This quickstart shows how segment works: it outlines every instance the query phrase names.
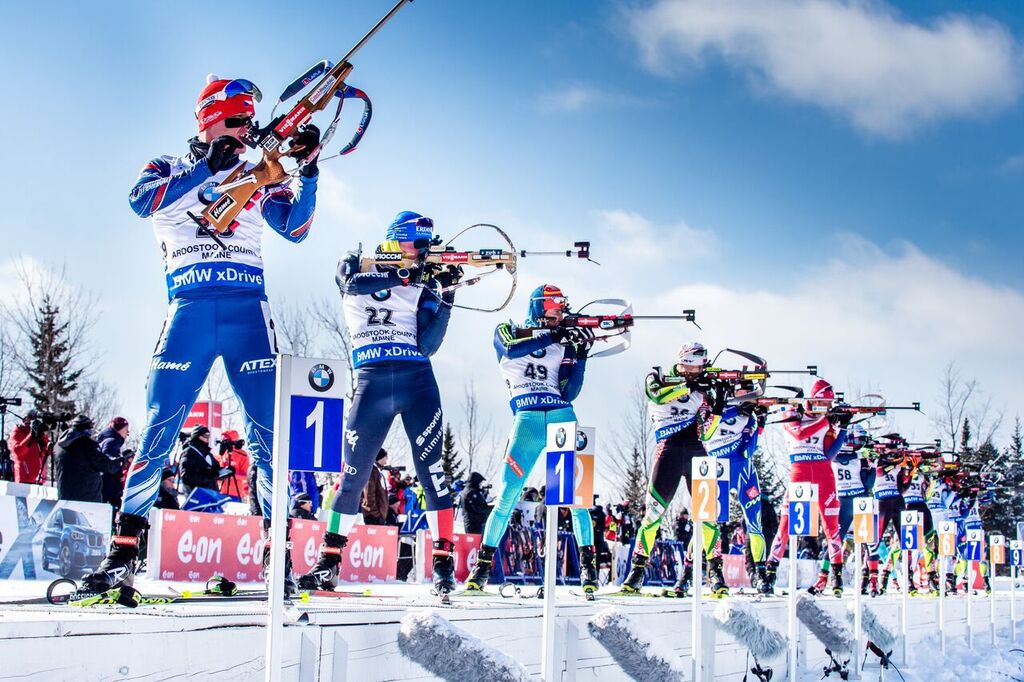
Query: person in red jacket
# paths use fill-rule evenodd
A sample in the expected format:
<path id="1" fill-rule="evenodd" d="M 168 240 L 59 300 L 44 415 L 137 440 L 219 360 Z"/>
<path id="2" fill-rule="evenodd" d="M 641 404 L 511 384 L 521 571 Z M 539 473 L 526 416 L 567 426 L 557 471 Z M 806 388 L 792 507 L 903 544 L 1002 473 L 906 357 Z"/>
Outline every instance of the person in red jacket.
<path id="1" fill-rule="evenodd" d="M 38 484 L 45 484 L 45 473 L 42 469 L 44 456 L 50 440 L 45 432 L 45 427 L 36 410 L 30 410 L 25 416 L 22 423 L 16 426 L 12 431 L 8 440 L 14 465 L 14 481 L 19 483 Z"/>
<path id="2" fill-rule="evenodd" d="M 230 466 L 234 468 L 234 475 L 220 480 L 220 492 L 227 495 L 238 496 L 240 501 L 247 501 L 249 495 L 248 474 L 250 463 L 250 458 L 246 450 L 242 449 L 244 442 L 236 430 L 227 430 L 222 433 L 220 444 L 220 452 L 217 458 L 223 468 Z"/>

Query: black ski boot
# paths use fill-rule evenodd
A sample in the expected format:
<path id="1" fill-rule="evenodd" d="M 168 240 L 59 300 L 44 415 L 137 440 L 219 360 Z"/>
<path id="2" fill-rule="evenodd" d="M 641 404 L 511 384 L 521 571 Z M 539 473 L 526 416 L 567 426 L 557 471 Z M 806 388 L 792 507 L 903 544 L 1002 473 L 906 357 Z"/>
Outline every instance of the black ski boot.
<path id="1" fill-rule="evenodd" d="M 649 559 L 647 556 L 635 551 L 633 555 L 631 569 L 622 585 L 622 592 L 628 594 L 640 594 L 644 582 L 646 570 Z"/>
<path id="2" fill-rule="evenodd" d="M 938 596 L 940 586 L 938 573 L 935 571 L 930 571 L 928 574 L 929 596 Z"/>
<path id="3" fill-rule="evenodd" d="M 886 594 L 887 589 L 891 573 L 891 570 L 882 570 L 881 578 L 877 587 L 877 591 L 872 596 L 876 594 L 880 596 Z"/>
<path id="4" fill-rule="evenodd" d="M 454 543 L 449 540 L 441 539 L 433 542 L 433 552 L 432 567 L 434 591 L 441 597 L 443 603 L 450 603 L 449 594 L 455 590 L 456 584 L 455 578 Z"/>
<path id="5" fill-rule="evenodd" d="M 778 562 L 772 561 L 768 561 L 765 565 L 765 590 L 762 594 L 774 594 L 774 589 L 777 578 Z"/>
<path id="6" fill-rule="evenodd" d="M 868 567 L 864 566 L 861 573 L 860 594 L 864 596 L 868 595 L 869 586 L 870 582 L 870 571 Z"/>
<path id="7" fill-rule="evenodd" d="M 691 564 L 684 562 L 684 566 L 678 577 L 676 582 L 673 587 L 663 590 L 662 596 L 672 598 L 685 598 L 690 596 L 693 569 Z"/>
<path id="8" fill-rule="evenodd" d="M 469 591 L 482 591 L 487 584 L 492 571 L 493 563 L 493 559 L 496 551 L 495 547 L 482 545 L 477 555 L 476 562 L 472 571 L 465 584 L 465 589 Z"/>
<path id="9" fill-rule="evenodd" d="M 768 575 L 767 569 L 764 563 L 757 563 L 755 566 L 755 581 L 754 586 L 759 595 L 771 595 L 773 591 Z"/>
<path id="10" fill-rule="evenodd" d="M 97 569 L 83 578 L 81 591 L 100 593 L 124 585 L 130 587 L 133 583 L 135 575 L 140 563 L 140 550 L 141 535 L 150 527 L 145 517 L 119 512 L 107 555 Z"/>
<path id="11" fill-rule="evenodd" d="M 304 591 L 333 591 L 337 586 L 339 570 L 342 557 L 342 552 L 347 543 L 347 537 L 327 531 L 324 536 L 317 562 L 309 572 L 299 577 L 298 582 L 298 588 Z"/>
<path id="12" fill-rule="evenodd" d="M 833 595 L 837 598 L 841 598 L 844 590 L 843 564 L 833 562 L 831 565 L 832 587 Z"/>
<path id="13" fill-rule="evenodd" d="M 809 594 L 816 595 L 824 591 L 827 586 L 829 576 L 829 572 L 826 570 L 820 569 L 816 582 L 807 590 Z"/>
<path id="14" fill-rule="evenodd" d="M 729 595 L 729 588 L 726 583 L 723 571 L 723 560 L 721 557 L 713 558 L 708 561 L 708 582 L 710 591 L 712 597 L 723 598 Z"/>
<path id="15" fill-rule="evenodd" d="M 954 573 L 946 573 L 946 593 L 956 595 L 957 593 L 957 587 L 955 575 Z"/>
<path id="16" fill-rule="evenodd" d="M 593 600 L 596 591 L 598 587 L 598 575 L 595 548 L 592 546 L 584 546 L 580 548 L 580 573 L 581 585 L 587 600 Z"/>
<path id="17" fill-rule="evenodd" d="M 987 596 L 992 594 L 992 590 L 989 576 L 984 574 L 983 579 L 983 584 L 984 594 Z"/>

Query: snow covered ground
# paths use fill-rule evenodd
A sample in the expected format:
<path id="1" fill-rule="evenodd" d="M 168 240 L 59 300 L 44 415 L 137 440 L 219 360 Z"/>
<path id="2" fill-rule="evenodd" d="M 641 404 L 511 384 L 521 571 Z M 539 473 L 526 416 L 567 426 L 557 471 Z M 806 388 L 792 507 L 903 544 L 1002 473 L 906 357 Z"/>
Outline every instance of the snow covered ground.
<path id="1" fill-rule="evenodd" d="M 0 679 L 116 679 L 165 680 L 189 675 L 226 680 L 261 679 L 265 636 L 265 604 L 261 602 L 228 602 L 145 607 L 133 610 L 116 607 L 85 609 L 0 606 Z M 486 647 L 517 662 L 536 680 L 540 674 L 541 602 L 535 599 L 493 597 L 459 600 L 451 607 L 441 607 L 426 586 L 393 583 L 344 586 L 348 590 L 369 596 L 315 600 L 291 610 L 292 625 L 286 629 L 285 680 L 375 680 L 438 679 L 402 651 L 401 622 L 412 614 L 436 614 L 472 638 L 475 647 Z M 1006 584 L 997 584 L 996 610 L 998 635 L 995 648 L 989 643 L 989 599 L 974 599 L 974 647 L 969 650 L 963 639 L 966 623 L 966 599 L 961 596 L 947 603 L 947 656 L 942 656 L 935 628 L 937 600 L 926 598 L 910 599 L 910 662 L 880 674 L 876 657 L 870 656 L 862 678 L 930 682 L 981 680 L 1024 680 L 1024 652 L 1009 641 L 1009 597 Z M 648 640 L 642 648 L 668 660 L 663 669 L 690 669 L 692 602 L 657 598 L 602 598 L 590 603 L 560 587 L 558 652 L 565 669 L 562 680 L 627 680 L 621 666 L 588 627 L 600 613 L 614 607 Z M 713 614 L 719 602 L 707 599 L 704 606 L 704 637 L 715 680 L 740 681 L 753 663 L 742 644 L 714 625 Z M 786 633 L 786 600 L 777 597 L 757 602 L 740 597 L 764 626 Z M 828 659 L 823 647 L 803 630 L 800 680 L 820 680 Z M 901 602 L 898 594 L 867 601 L 881 624 L 898 634 Z M 0 601 L 43 594 L 45 584 L 0 580 Z M 816 602 L 844 623 L 847 601 L 827 597 Z M 151 583 L 142 578 L 136 586 L 144 592 L 165 592 L 170 588 L 196 588 L 183 583 Z M 774 669 L 774 680 L 786 679 L 786 663 L 780 659 L 761 663 Z M 1024 623 L 1018 626 L 1024 642 Z"/>

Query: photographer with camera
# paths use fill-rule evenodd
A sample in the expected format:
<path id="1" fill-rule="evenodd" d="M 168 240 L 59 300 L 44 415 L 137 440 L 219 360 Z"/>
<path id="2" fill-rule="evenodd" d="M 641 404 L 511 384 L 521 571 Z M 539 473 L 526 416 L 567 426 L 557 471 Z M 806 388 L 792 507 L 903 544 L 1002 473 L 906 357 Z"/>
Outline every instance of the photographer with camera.
<path id="1" fill-rule="evenodd" d="M 487 498 L 491 485 L 483 486 L 484 476 L 478 472 L 471 472 L 467 486 L 463 491 L 460 499 L 466 534 L 482 534 L 491 509 L 487 502 Z"/>
<path id="2" fill-rule="evenodd" d="M 121 470 L 121 462 L 112 460 L 101 452 L 99 445 L 93 436 L 93 422 L 88 416 L 81 414 L 74 418 L 70 428 L 62 434 L 56 443 L 54 451 L 56 470 L 56 481 L 59 499 L 98 502 L 103 502 L 103 476 L 113 474 L 119 474 Z"/>
<path id="3" fill-rule="evenodd" d="M 8 440 L 12 456 L 14 483 L 42 484 L 46 483 L 43 462 L 49 443 L 49 438 L 46 432 L 45 424 L 37 410 L 31 409 L 24 417 L 23 421 L 13 429 Z"/>
<path id="4" fill-rule="evenodd" d="M 360 508 L 366 525 L 386 525 L 389 505 L 388 500 L 387 477 L 385 472 L 388 467 L 388 452 L 381 447 L 376 457 L 368 482 L 362 493 Z"/>
<path id="5" fill-rule="evenodd" d="M 189 439 L 183 451 L 180 468 L 181 480 L 187 496 L 196 488 L 202 488 L 214 491 L 219 493 L 218 481 L 221 477 L 234 475 L 234 471 L 229 467 L 222 469 L 219 463 L 213 455 L 210 445 L 211 434 L 208 427 L 201 425 L 197 425 L 191 430 Z"/>
<path id="6" fill-rule="evenodd" d="M 123 483 L 122 475 L 125 468 L 126 455 L 132 454 L 130 450 L 122 454 L 122 449 L 127 438 L 130 434 L 129 422 L 123 417 L 119 416 L 113 418 L 107 428 L 98 435 L 97 442 L 102 453 L 118 465 L 116 471 L 103 474 L 102 493 L 104 502 L 112 505 L 115 509 L 119 509 L 122 501 Z"/>
<path id="7" fill-rule="evenodd" d="M 237 498 L 240 501 L 248 501 L 250 489 L 248 479 L 250 467 L 250 461 L 248 453 L 244 448 L 245 442 L 236 430 L 226 430 L 222 434 L 219 444 L 219 451 L 217 459 L 221 467 L 233 469 L 234 475 L 220 480 L 220 493 Z"/>

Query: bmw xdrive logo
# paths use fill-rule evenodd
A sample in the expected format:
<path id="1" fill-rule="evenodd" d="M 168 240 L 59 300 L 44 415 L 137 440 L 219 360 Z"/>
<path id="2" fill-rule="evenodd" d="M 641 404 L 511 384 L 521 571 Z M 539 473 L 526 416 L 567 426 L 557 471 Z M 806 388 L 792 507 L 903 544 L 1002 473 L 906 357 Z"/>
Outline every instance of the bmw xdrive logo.
<path id="1" fill-rule="evenodd" d="M 323 363 L 320 363 L 313 366 L 310 370 L 308 377 L 309 384 L 316 392 L 326 392 L 333 386 L 334 380 L 334 372 L 331 367 Z"/>
<path id="2" fill-rule="evenodd" d="M 582 430 L 578 430 L 577 432 L 576 445 L 577 452 L 585 449 L 588 443 L 588 439 L 586 435 Z"/>
<path id="3" fill-rule="evenodd" d="M 556 430 L 555 439 L 555 443 L 558 448 L 562 448 L 566 445 L 567 436 L 564 428 L 560 427 Z"/>

